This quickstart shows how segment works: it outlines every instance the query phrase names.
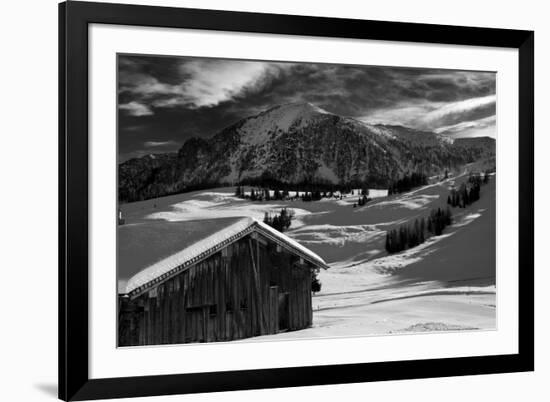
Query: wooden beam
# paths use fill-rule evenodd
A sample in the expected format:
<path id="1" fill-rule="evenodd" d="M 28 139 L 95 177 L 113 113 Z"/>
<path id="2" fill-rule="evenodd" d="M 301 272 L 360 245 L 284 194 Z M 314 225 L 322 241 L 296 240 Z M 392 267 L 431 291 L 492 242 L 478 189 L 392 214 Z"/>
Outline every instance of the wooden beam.
<path id="1" fill-rule="evenodd" d="M 259 268 L 256 263 L 254 256 L 253 248 L 252 243 L 252 239 L 249 239 L 248 244 L 251 257 L 251 263 L 252 261 L 254 279 L 256 295 L 257 295 L 257 310 L 259 311 L 260 317 L 261 335 L 266 333 L 263 310 L 262 299 L 262 295 L 260 281 Z"/>

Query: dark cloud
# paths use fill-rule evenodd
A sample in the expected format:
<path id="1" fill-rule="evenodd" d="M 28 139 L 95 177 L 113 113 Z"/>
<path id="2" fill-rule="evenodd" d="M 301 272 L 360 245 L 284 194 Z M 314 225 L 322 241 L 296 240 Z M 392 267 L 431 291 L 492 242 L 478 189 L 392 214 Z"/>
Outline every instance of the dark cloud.
<path id="1" fill-rule="evenodd" d="M 450 126 L 459 128 L 463 122 L 471 129 L 479 119 L 485 119 L 495 114 L 495 73 L 450 70 L 299 63 L 288 63 L 197 58 L 146 56 L 119 56 L 118 86 L 119 116 L 119 149 L 121 155 L 135 155 L 160 150 L 153 147 L 146 148 L 145 143 L 164 143 L 163 151 L 174 151 L 188 138 L 193 136 L 208 137 L 240 119 L 257 113 L 277 104 L 306 101 L 337 114 L 354 117 L 364 121 L 407 125 L 417 128 L 435 130 Z"/>

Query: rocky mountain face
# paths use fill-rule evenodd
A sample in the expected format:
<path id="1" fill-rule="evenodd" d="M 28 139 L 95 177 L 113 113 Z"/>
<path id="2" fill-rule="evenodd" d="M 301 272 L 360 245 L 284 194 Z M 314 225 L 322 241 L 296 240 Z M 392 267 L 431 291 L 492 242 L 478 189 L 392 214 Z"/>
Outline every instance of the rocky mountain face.
<path id="1" fill-rule="evenodd" d="M 119 165 L 119 201 L 129 202 L 224 184 L 274 182 L 287 184 L 312 183 L 342 185 L 360 184 L 374 186 L 382 186 L 410 171 L 422 171 L 427 174 L 436 174 L 447 168 L 451 168 L 485 158 L 495 158 L 495 140 L 487 137 L 458 139 L 454 140 L 431 132 L 420 131 L 400 126 L 370 125 L 354 119 L 333 114 L 307 103 L 276 106 L 255 116 L 245 118 L 208 139 L 194 138 L 187 140 L 176 154 L 157 154 L 129 160 Z"/>

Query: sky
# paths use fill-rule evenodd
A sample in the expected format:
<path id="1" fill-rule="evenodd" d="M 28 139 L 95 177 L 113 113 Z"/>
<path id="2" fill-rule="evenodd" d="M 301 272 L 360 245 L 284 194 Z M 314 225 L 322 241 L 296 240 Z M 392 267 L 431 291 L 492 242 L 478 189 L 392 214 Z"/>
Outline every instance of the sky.
<path id="1" fill-rule="evenodd" d="M 186 140 L 192 137 L 207 138 L 243 118 L 257 114 L 275 105 L 297 102 L 309 102 L 330 112 L 360 120 L 366 123 L 400 125 L 456 137 L 469 136 L 496 136 L 496 73 L 485 72 L 395 67 L 276 62 L 163 56 L 118 55 L 118 102 L 119 162 L 148 154 L 177 151 Z"/>

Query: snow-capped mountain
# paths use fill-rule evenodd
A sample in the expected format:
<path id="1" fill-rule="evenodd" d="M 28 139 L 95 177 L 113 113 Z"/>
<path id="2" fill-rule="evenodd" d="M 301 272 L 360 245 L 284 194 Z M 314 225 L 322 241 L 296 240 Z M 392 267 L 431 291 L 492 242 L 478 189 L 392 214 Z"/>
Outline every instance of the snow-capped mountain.
<path id="1" fill-rule="evenodd" d="M 294 103 L 290 104 L 276 106 L 255 116 L 249 118 L 245 120 L 238 130 L 242 135 L 242 143 L 257 144 L 263 143 L 269 140 L 272 133 L 277 132 L 285 132 L 309 126 L 324 117 L 332 114 L 310 103 Z"/>
<path id="2" fill-rule="evenodd" d="M 487 137 L 453 141 L 444 136 L 399 126 L 370 125 L 352 118 L 336 115 L 309 103 L 294 103 L 273 107 L 257 115 L 246 118 L 226 128 L 209 139 L 193 138 L 187 140 L 176 154 L 157 155 L 155 159 L 148 157 L 130 160 L 119 165 L 119 199 L 124 202 L 156 197 L 172 193 L 216 185 L 249 182 L 275 182 L 291 184 L 306 183 L 329 183 L 343 185 L 358 183 L 381 186 L 409 171 L 421 170 L 429 174 L 440 173 L 442 169 L 457 166 L 483 158 L 494 157 L 495 141 Z"/>

